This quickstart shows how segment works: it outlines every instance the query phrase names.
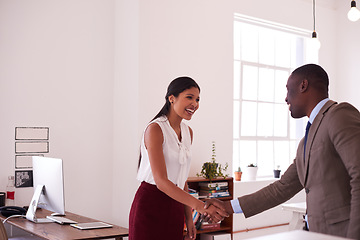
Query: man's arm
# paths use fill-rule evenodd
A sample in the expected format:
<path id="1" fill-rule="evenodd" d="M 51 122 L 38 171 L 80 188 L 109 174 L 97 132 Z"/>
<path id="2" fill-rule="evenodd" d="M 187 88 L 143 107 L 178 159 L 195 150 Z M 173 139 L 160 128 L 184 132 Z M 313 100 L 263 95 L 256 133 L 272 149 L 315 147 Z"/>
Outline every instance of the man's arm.
<path id="1" fill-rule="evenodd" d="M 296 165 L 294 160 L 294 163 L 290 165 L 286 172 L 282 175 L 280 179 L 269 185 L 261 189 L 254 193 L 243 196 L 238 198 L 241 208 L 246 218 L 257 214 L 274 207 L 278 205 L 287 201 L 301 190 L 303 189 L 303 187 L 299 180 L 297 173 Z"/>
<path id="2" fill-rule="evenodd" d="M 358 110 L 348 103 L 340 103 L 333 110 L 331 121 L 329 123 L 329 134 L 332 140 L 336 150 L 340 157 L 347 171 L 350 178 L 351 193 L 351 204 L 350 219 L 347 236 L 349 238 L 360 239 L 360 169 L 360 163 L 359 159 L 360 153 L 360 118 Z"/>
<path id="3" fill-rule="evenodd" d="M 283 175 L 281 179 L 265 187 L 254 193 L 240 197 L 237 199 L 232 200 L 233 202 L 238 201 L 241 211 L 235 211 L 238 213 L 243 212 L 246 218 L 255 215 L 278 205 L 286 201 L 292 197 L 297 193 L 303 188 L 298 178 L 296 167 L 296 165 L 294 162 Z M 217 199 L 210 199 L 206 201 L 204 208 L 206 208 L 211 205 L 213 205 L 225 211 L 229 214 L 233 214 L 235 212 L 231 201 L 223 201 L 223 202 Z M 204 221 L 212 221 L 211 217 L 205 216 Z"/>

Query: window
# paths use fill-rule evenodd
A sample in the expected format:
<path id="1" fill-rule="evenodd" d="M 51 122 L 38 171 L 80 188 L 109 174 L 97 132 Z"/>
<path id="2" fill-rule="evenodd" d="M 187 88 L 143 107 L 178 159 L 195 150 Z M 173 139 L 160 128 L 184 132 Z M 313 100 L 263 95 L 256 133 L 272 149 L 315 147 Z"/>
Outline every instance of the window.
<path id="1" fill-rule="evenodd" d="M 236 14 L 234 21 L 234 65 L 233 122 L 233 166 L 236 170 L 239 165 L 243 168 L 252 163 L 256 163 L 259 167 L 257 176 L 273 176 L 273 170 L 279 166 L 284 172 L 295 157 L 298 142 L 304 135 L 304 119 L 295 120 L 291 117 L 285 100 L 286 96 L 286 83 L 290 74 L 295 68 L 308 62 L 317 62 L 317 52 L 310 43 L 311 32 L 285 26 Z"/>

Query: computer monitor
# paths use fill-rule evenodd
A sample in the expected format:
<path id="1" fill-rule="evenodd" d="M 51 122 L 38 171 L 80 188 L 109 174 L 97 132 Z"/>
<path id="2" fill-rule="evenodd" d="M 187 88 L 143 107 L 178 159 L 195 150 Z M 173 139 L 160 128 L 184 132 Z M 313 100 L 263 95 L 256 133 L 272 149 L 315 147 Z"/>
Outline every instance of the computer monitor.
<path id="1" fill-rule="evenodd" d="M 30 203 L 29 208 L 26 215 L 26 218 L 34 222 L 47 222 L 52 221 L 46 218 L 36 218 L 36 208 L 42 208 L 54 212 L 52 215 L 65 215 L 64 189 L 63 168 L 63 163 L 62 159 L 34 156 L 32 157 L 33 167 L 33 172 L 34 194 Z"/>

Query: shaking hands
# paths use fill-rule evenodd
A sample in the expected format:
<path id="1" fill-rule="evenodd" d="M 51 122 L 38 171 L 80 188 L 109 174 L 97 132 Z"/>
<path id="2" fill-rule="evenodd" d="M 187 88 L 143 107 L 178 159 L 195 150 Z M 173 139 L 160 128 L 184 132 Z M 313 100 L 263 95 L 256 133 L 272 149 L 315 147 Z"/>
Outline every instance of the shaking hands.
<path id="1" fill-rule="evenodd" d="M 226 217 L 227 217 L 231 214 L 233 214 L 233 210 L 230 201 L 221 201 L 217 199 L 210 199 L 205 202 L 205 204 L 204 208 L 206 209 L 202 216 L 203 216 L 203 220 L 210 223 L 215 223 L 221 221 Z"/>

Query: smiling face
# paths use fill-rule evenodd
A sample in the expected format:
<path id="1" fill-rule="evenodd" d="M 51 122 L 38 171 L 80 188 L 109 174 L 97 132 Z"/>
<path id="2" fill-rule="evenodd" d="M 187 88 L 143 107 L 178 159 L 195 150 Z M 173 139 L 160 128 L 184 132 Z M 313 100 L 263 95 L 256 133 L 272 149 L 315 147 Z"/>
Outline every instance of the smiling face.
<path id="1" fill-rule="evenodd" d="M 303 80 L 298 76 L 290 75 L 286 86 L 287 88 L 287 95 L 285 99 L 285 100 L 289 107 L 289 111 L 291 112 L 291 116 L 294 118 L 301 118 L 305 116 L 306 116 L 305 103 L 307 101 L 305 101 L 303 92 L 305 81 L 307 82 L 307 80 Z"/>
<path id="2" fill-rule="evenodd" d="M 182 92 L 176 97 L 172 95 L 169 97 L 169 101 L 172 103 L 174 112 L 181 118 L 183 119 L 190 120 L 195 112 L 199 107 L 200 95 L 199 89 L 195 87 L 191 87 L 190 89 L 187 89 Z"/>

